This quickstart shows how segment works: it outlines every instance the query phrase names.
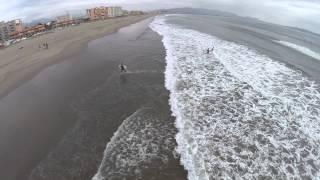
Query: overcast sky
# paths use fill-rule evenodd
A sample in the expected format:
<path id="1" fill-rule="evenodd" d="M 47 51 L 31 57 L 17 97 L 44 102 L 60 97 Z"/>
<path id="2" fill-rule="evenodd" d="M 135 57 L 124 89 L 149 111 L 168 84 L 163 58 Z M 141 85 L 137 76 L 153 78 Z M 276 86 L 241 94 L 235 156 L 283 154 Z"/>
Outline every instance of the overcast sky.
<path id="1" fill-rule="evenodd" d="M 314 31 L 320 33 L 320 0 L 107 0 L 109 1 L 103 0 L 0 0 L 0 20 L 9 20 L 15 18 L 20 18 L 25 22 L 41 18 L 53 17 L 59 14 L 69 11 L 73 13 L 83 13 L 85 8 L 100 5 L 121 5 L 125 8 L 130 9 L 137 9 L 150 10 L 162 8 L 185 7 L 196 7 L 221 10 L 235 13 L 244 16 L 256 17 L 262 20 L 289 26 L 294 26 Z"/>

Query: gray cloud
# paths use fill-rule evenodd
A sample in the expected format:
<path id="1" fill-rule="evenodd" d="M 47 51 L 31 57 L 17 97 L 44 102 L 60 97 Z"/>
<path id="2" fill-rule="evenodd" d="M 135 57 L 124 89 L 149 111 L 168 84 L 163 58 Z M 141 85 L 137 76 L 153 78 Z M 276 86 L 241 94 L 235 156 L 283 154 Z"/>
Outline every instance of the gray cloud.
<path id="1" fill-rule="evenodd" d="M 253 0 L 134 0 L 110 0 L 106 2 L 105 0 L 72 0 L 14 0 L 10 1 L 4 0 L 0 0 L 0 20 L 6 20 L 14 18 L 21 18 L 25 21 L 29 21 L 35 19 L 49 17 L 53 17 L 68 10 L 72 12 L 85 12 L 83 10 L 87 7 L 91 7 L 99 5 L 122 5 L 128 9 L 137 9 L 150 10 L 162 8 L 185 7 L 193 7 L 214 9 L 231 12 L 243 16 L 255 17 L 265 21 L 276 23 L 284 25 L 300 27 L 320 33 L 320 0 Z"/>

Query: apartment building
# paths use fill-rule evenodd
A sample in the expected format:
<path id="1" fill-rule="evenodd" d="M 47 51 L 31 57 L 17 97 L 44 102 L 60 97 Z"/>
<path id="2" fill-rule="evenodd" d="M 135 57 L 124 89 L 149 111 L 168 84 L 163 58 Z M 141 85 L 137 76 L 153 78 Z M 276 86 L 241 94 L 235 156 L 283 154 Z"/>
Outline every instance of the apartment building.
<path id="1" fill-rule="evenodd" d="M 123 16 L 123 11 L 121 7 L 105 7 L 101 6 L 103 7 L 97 7 L 89 9 L 86 10 L 87 17 L 91 20 L 105 19 L 108 18 Z"/>
<path id="2" fill-rule="evenodd" d="M 108 7 L 108 17 L 116 17 L 123 16 L 123 11 L 121 7 L 120 7 L 114 6 L 116 7 Z"/>
<path id="3" fill-rule="evenodd" d="M 108 17 L 108 8 L 106 7 L 94 7 L 96 8 L 87 9 L 86 11 L 87 17 L 91 20 L 93 20 L 104 19 Z"/>
<path id="4" fill-rule="evenodd" d="M 9 35 L 7 27 L 5 26 L 5 22 L 1 21 L 3 22 L 0 22 L 0 42 L 4 42 L 5 40 L 9 38 Z"/>
<path id="5" fill-rule="evenodd" d="M 22 21 L 19 19 L 15 19 L 17 20 L 14 20 L 6 22 L 0 22 L 0 42 L 2 42 L 6 41 L 10 39 L 10 34 L 17 32 L 21 32 L 23 30 Z"/>

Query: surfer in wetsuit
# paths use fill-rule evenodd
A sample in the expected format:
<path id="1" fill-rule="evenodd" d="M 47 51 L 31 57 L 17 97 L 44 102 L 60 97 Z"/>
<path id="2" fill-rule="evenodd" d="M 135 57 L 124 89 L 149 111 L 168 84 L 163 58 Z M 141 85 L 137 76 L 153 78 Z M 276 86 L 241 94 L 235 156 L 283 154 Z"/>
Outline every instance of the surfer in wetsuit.
<path id="1" fill-rule="evenodd" d="M 126 68 L 124 64 L 122 62 L 119 67 L 120 68 L 120 72 L 126 72 Z"/>
<path id="2" fill-rule="evenodd" d="M 210 49 L 208 47 L 207 52 L 208 55 L 210 53 Z"/>

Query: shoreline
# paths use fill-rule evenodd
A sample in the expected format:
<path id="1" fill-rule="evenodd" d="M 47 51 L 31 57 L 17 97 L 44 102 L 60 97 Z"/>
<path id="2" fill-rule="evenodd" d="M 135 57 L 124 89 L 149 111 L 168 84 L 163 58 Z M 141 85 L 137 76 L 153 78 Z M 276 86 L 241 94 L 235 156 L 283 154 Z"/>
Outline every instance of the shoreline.
<path id="1" fill-rule="evenodd" d="M 22 82 L 20 86 L 1 99 L 0 104 L 0 112 L 2 119 L 0 126 L 0 157 L 1 161 L 0 167 L 8 170 L 0 173 L 1 179 L 13 180 L 18 179 L 26 179 L 27 174 L 52 151 L 56 148 L 68 132 L 72 131 L 78 121 L 89 116 L 93 121 L 83 121 L 91 136 L 96 136 L 96 131 L 91 131 L 92 126 L 97 123 L 97 127 L 104 126 L 98 129 L 100 133 L 99 143 L 95 144 L 97 138 L 93 138 L 87 143 L 93 146 L 85 146 L 90 152 L 92 147 L 98 147 L 96 152 L 84 157 L 90 159 L 83 159 L 80 169 L 87 163 L 96 163 L 93 159 L 97 157 L 100 162 L 106 144 L 125 118 L 146 104 L 155 101 L 162 101 L 167 107 L 167 92 L 164 87 L 163 77 L 165 52 L 159 37 L 147 27 L 152 19 L 140 18 L 145 20 L 120 29 L 117 32 L 89 42 L 86 49 L 67 60 L 62 59 L 53 65 L 36 74 L 27 81 Z M 64 146 L 62 153 L 58 153 L 60 160 L 65 161 L 67 157 L 77 154 L 72 153 L 66 156 L 62 156 L 73 150 L 74 142 L 79 142 L 80 145 L 87 140 L 86 136 L 82 138 L 81 130 L 76 136 L 76 141 L 69 141 L 71 144 Z M 81 102 L 89 92 L 96 92 L 96 88 L 101 88 L 105 91 L 98 91 L 101 98 L 82 104 Z M 126 76 L 119 76 L 118 66 L 121 61 L 128 65 L 130 73 Z M 35 67 L 43 63 L 30 63 L 22 67 L 31 74 Z M 178 161 L 174 160 L 173 168 L 177 168 L 180 170 L 171 172 L 171 176 L 182 171 Z M 81 172 L 87 177 L 97 170 L 96 164 L 87 169 L 91 173 Z M 60 172 L 68 169 L 66 165 L 62 164 Z M 81 113 L 90 111 L 88 116 Z M 70 167 L 78 168 L 78 163 Z M 43 64 L 49 64 L 47 59 Z M 109 102 L 109 108 L 104 107 Z M 116 109 L 112 103 L 117 103 Z M 170 114 L 160 114 L 165 117 Z M 24 71 L 18 74 L 26 74 Z"/>
<path id="2" fill-rule="evenodd" d="M 71 101 L 72 113 L 76 118 L 75 124 L 68 130 L 60 141 L 50 152 L 33 170 L 29 178 L 30 180 L 53 179 L 67 180 L 72 179 L 85 180 L 90 179 L 97 173 L 98 169 L 102 171 L 100 175 L 110 177 L 104 173 L 104 167 L 112 168 L 115 173 L 119 167 L 125 174 L 112 173 L 115 179 L 133 179 L 133 172 L 142 172 L 135 176 L 141 179 L 186 179 L 186 173 L 175 154 L 174 149 L 176 145 L 175 138 L 176 130 L 169 106 L 168 101 L 169 92 L 164 88 L 165 51 L 160 37 L 148 27 L 152 19 L 148 19 L 122 29 L 116 33 L 90 42 L 86 51 L 73 64 L 73 69 L 81 69 L 73 82 L 72 88 L 80 81 L 85 81 L 90 89 Z M 118 148 L 110 151 L 119 153 L 123 159 L 116 160 L 118 156 L 113 154 L 110 158 L 116 161 L 111 162 L 104 158 L 104 152 L 109 151 L 105 146 L 110 143 Z M 123 138 L 122 143 L 117 144 L 118 140 L 110 141 L 118 131 L 123 132 L 121 137 L 133 136 L 140 137 L 131 139 Z M 128 72 L 121 75 L 117 67 L 121 61 L 128 66 Z M 129 163 L 122 167 L 121 162 L 134 162 L 140 163 L 133 166 Z M 147 149 L 141 149 L 137 152 L 150 152 L 146 154 L 132 153 L 141 147 Z M 78 76 L 84 72 L 88 73 L 85 79 Z M 135 112 L 139 112 L 137 118 L 130 119 Z M 93 64 L 97 65 L 99 69 L 88 67 Z M 62 77 L 74 76 L 68 72 Z M 94 84 L 88 83 L 93 80 L 98 82 Z M 67 63 L 63 61 L 62 66 Z M 87 61 L 88 56 L 91 60 Z M 122 131 L 124 126 L 126 130 Z M 141 113 L 140 109 L 144 109 Z"/>
<path id="3" fill-rule="evenodd" d="M 122 28 L 154 16 L 153 13 L 149 15 L 145 15 L 124 17 L 91 22 L 82 24 L 78 26 L 68 27 L 64 29 L 43 35 L 35 38 L 29 39 L 13 45 L 7 48 L 0 50 L 0 57 L 4 57 L 0 61 L 0 99 L 8 95 L 13 90 L 17 88 L 25 82 L 31 79 L 45 68 L 70 58 L 78 54 L 87 46 L 90 41 L 115 33 Z M 89 31 L 98 31 L 93 33 L 87 32 L 86 36 L 80 38 L 75 36 L 65 38 L 71 38 L 62 42 L 58 42 L 57 45 L 51 44 L 65 36 L 63 33 L 70 35 L 74 31 L 82 36 L 82 32 Z M 42 42 L 48 42 L 50 46 L 48 50 L 38 48 L 38 44 Z M 20 51 L 19 47 L 25 47 Z"/>

